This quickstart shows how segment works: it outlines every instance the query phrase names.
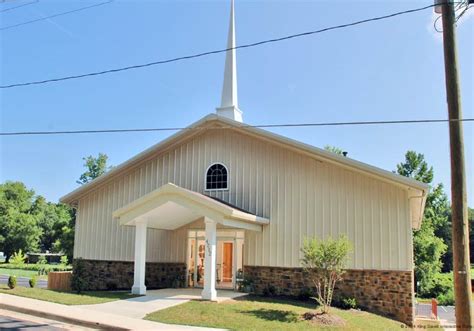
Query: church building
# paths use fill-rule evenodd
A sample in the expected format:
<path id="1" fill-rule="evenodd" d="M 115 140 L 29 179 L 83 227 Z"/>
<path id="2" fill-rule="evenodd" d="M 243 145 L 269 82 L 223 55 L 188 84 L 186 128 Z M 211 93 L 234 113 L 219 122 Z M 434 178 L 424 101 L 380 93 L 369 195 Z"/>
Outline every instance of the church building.
<path id="1" fill-rule="evenodd" d="M 364 163 L 245 124 L 238 103 L 234 16 L 234 6 L 232 1 L 228 39 L 225 66 L 221 103 L 217 110 L 61 198 L 61 202 L 71 205 L 77 210 L 75 234 L 74 259 L 81 258 L 88 272 L 90 290 L 129 289 L 136 294 L 145 294 L 147 288 L 182 287 L 202 287 L 202 299 L 216 300 L 216 289 L 236 290 L 238 279 L 243 277 L 251 281 L 256 293 L 262 293 L 271 287 L 276 294 L 298 296 L 312 287 L 301 269 L 301 249 L 304 239 L 309 237 L 326 238 L 347 235 L 353 246 L 347 271 L 337 287 L 338 294 L 356 298 L 358 305 L 367 310 L 388 316 L 408 324 L 413 324 L 414 312 L 413 245 L 412 230 L 420 227 L 429 186 L 425 184 Z"/>

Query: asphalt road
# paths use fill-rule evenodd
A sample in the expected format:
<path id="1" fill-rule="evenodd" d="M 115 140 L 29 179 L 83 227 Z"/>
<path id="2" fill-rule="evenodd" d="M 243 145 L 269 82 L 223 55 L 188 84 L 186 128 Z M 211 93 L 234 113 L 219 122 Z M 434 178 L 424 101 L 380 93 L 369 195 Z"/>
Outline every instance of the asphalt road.
<path id="1" fill-rule="evenodd" d="M 0 315 L 0 330 L 65 330 L 62 328 L 58 328 L 51 325 L 47 323 L 40 323 L 32 322 L 16 318 L 9 317 Z"/>
<path id="2" fill-rule="evenodd" d="M 21 277 L 17 277 L 17 286 L 30 287 L 29 282 L 29 278 Z M 38 279 L 37 282 L 36 287 L 41 288 L 47 288 L 47 281 Z M 0 284 L 8 284 L 8 280 L 9 276 L 5 275 L 0 275 Z"/>
<path id="3" fill-rule="evenodd" d="M 71 331 L 88 331 L 93 329 L 87 328 L 65 323 L 44 318 L 11 311 L 0 309 L 0 330 L 29 330 L 33 331 L 46 330 L 58 331 L 56 330 Z"/>

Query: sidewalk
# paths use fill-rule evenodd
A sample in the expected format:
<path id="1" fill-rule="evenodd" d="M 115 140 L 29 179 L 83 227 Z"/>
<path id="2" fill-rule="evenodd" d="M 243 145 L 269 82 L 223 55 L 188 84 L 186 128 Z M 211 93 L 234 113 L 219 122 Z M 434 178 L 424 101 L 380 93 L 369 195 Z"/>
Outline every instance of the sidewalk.
<path id="1" fill-rule="evenodd" d="M 217 330 L 214 329 L 175 325 L 166 324 L 142 320 L 109 313 L 99 312 L 89 309 L 80 308 L 79 306 L 70 306 L 5 294 L 0 294 L 0 309 L 4 309 L 41 317 L 42 317 L 91 328 L 122 330 Z"/>

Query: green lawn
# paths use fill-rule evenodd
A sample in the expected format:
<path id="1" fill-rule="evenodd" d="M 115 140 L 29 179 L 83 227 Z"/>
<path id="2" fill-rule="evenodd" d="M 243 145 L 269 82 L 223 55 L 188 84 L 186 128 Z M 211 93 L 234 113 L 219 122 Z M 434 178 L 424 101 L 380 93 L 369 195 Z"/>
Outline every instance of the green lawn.
<path id="1" fill-rule="evenodd" d="M 221 303 L 214 303 L 198 301 L 192 301 L 147 315 L 144 319 L 172 324 L 182 324 L 196 326 L 224 328 L 234 330 L 305 330 L 317 327 L 313 323 L 300 319 L 301 314 L 314 309 L 314 305 L 305 302 L 282 299 L 254 297 L 250 296 L 242 299 L 229 301 Z M 400 323 L 371 313 L 360 311 L 347 311 L 334 308 L 330 312 L 344 319 L 346 323 L 344 327 L 320 327 L 329 330 L 400 330 Z"/>
<path id="2" fill-rule="evenodd" d="M 31 278 L 35 276 L 39 279 L 47 279 L 47 275 L 43 275 L 39 276 L 37 271 L 29 270 L 15 269 L 5 268 L 1 268 L 0 266 L 0 275 L 13 275 L 18 277 L 22 277 Z"/>
<path id="3" fill-rule="evenodd" d="M 77 294 L 69 292 L 63 292 L 43 289 L 35 288 L 17 287 L 13 289 L 9 289 L 6 285 L 0 285 L 0 293 L 15 295 L 29 298 L 36 299 L 68 305 L 79 305 L 96 304 L 136 297 L 128 292 L 97 291 L 84 292 L 83 294 Z"/>

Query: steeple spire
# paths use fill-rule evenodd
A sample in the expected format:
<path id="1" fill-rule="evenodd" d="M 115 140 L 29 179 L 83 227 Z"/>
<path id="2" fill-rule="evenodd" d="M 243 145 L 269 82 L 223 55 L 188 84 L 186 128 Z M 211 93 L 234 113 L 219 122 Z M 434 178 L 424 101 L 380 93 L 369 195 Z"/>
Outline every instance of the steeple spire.
<path id="1" fill-rule="evenodd" d="M 217 110 L 217 115 L 229 118 L 242 123 L 242 112 L 238 109 L 237 88 L 236 52 L 235 47 L 235 31 L 234 8 L 234 0 L 231 0 L 231 5 L 230 22 L 229 26 L 227 48 L 232 50 L 226 51 L 226 56 L 224 78 L 222 93 L 221 106 Z"/>

